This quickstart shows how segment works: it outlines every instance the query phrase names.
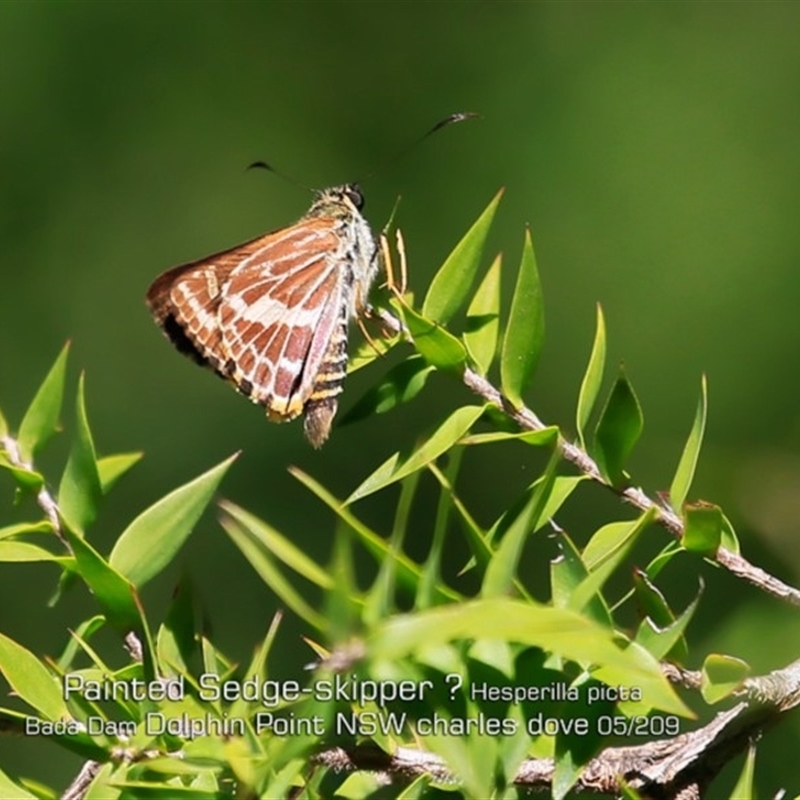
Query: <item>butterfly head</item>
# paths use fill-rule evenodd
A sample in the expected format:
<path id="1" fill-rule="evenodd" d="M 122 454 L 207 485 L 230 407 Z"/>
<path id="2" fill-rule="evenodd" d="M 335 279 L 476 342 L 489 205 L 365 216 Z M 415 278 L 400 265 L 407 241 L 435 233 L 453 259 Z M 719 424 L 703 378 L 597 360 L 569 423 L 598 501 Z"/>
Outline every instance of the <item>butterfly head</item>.
<path id="1" fill-rule="evenodd" d="M 315 200 L 309 212 L 309 216 L 360 216 L 364 206 L 364 196 L 358 184 L 353 183 L 325 189 L 317 192 Z"/>

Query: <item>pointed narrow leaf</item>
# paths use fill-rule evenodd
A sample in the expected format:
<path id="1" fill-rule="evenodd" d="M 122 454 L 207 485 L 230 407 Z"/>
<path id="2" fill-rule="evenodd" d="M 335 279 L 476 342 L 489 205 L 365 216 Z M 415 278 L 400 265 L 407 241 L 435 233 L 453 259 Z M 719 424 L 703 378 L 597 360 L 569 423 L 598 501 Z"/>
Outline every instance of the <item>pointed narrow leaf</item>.
<path id="1" fill-rule="evenodd" d="M 3 800 L 39 800 L 36 795 L 31 793 L 15 782 L 0 768 L 0 797 Z M 414 785 L 418 785 L 420 781 L 416 781 Z"/>
<path id="2" fill-rule="evenodd" d="M 161 571 L 173 558 L 191 532 L 216 491 L 223 477 L 239 454 L 235 454 L 210 470 L 172 492 L 141 513 L 120 536 L 110 556 L 109 563 L 136 586 L 140 587 Z"/>
<path id="3" fill-rule="evenodd" d="M 635 640 L 644 647 L 657 659 L 664 660 L 669 656 L 670 661 L 680 663 L 684 661 L 688 653 L 684 633 L 696 610 L 699 603 L 700 592 L 695 599 L 677 619 L 665 626 L 661 626 L 649 617 L 644 619 L 637 632 Z"/>
<path id="4" fill-rule="evenodd" d="M 667 628 L 675 622 L 676 617 L 659 588 L 651 581 L 646 571 L 633 567 L 633 593 L 639 614 L 642 619 L 648 618 L 662 631 Z M 667 660 L 677 663 L 685 663 L 688 656 L 688 647 L 684 637 L 680 637 L 679 641 L 666 655 Z"/>
<path id="5" fill-rule="evenodd" d="M 126 578 L 117 571 L 82 537 L 67 527 L 63 531 L 73 551 L 79 574 L 95 596 L 110 623 L 122 631 L 139 630 L 143 629 L 143 620 L 134 598 L 134 588 Z"/>
<path id="6" fill-rule="evenodd" d="M 598 665 L 594 677 L 609 684 L 621 684 L 640 687 L 647 703 L 652 707 L 686 716 L 691 714 L 662 674 L 658 662 L 640 647 L 631 644 L 623 650 L 615 642 L 615 632 L 601 627 L 572 611 L 544 606 L 534 602 L 496 598 L 492 599 L 467 601 L 412 614 L 395 615 L 367 640 L 368 656 L 379 661 L 394 662 L 424 648 L 430 648 L 437 644 L 462 639 L 489 639 L 514 642 L 542 648 L 570 660 Z"/>
<path id="7" fill-rule="evenodd" d="M 402 552 L 394 552 L 389 542 L 372 530 L 353 514 L 349 508 L 309 475 L 294 467 L 288 471 L 333 511 L 341 520 L 352 528 L 365 548 L 381 564 L 388 558 L 393 558 L 397 563 L 396 567 L 398 583 L 413 595 L 417 590 L 421 572 L 421 568 Z M 437 587 L 437 599 L 441 601 L 457 601 L 461 599 L 461 595 L 445 586 Z"/>
<path id="8" fill-rule="evenodd" d="M 550 566 L 552 601 L 555 608 L 568 608 L 573 591 L 588 577 L 589 573 L 576 547 L 569 536 L 563 532 L 559 532 L 557 539 L 560 554 L 556 559 L 552 560 Z M 601 594 L 596 594 L 589 602 L 584 612 L 588 618 L 601 625 L 612 628 L 612 619 L 607 605 Z"/>
<path id="9" fill-rule="evenodd" d="M 456 484 L 464 451 L 462 447 L 451 451 L 445 471 L 441 474 L 445 481 L 440 484 L 440 490 L 436 513 L 433 523 L 433 533 L 429 552 L 422 566 L 422 573 L 419 590 L 415 599 L 415 608 L 422 609 L 435 605 L 435 587 L 443 582 L 441 569 L 450 515 L 454 505 L 452 493 L 448 488 Z"/>
<path id="10" fill-rule="evenodd" d="M 334 579 L 331 574 L 314 561 L 288 539 L 271 526 L 230 501 L 222 500 L 219 505 L 223 513 L 221 520 L 224 528 L 227 517 L 231 517 L 260 547 L 285 564 L 299 575 L 317 586 L 326 590 L 331 589 Z"/>
<path id="11" fill-rule="evenodd" d="M 459 520 L 464 531 L 473 556 L 469 563 L 461 570 L 461 574 L 472 568 L 476 563 L 482 566 L 488 564 L 492 551 L 489 545 L 485 531 L 479 526 L 458 496 L 447 478 L 435 464 L 431 463 L 427 467 L 443 488 L 450 493 L 454 509 L 458 512 Z"/>
<path id="12" fill-rule="evenodd" d="M 459 443 L 463 445 L 475 445 L 498 442 L 499 441 L 518 440 L 533 446 L 547 446 L 552 444 L 554 437 L 557 437 L 559 430 L 556 426 L 551 426 L 535 431 L 510 432 L 504 431 L 494 431 L 466 436 Z"/>
<path id="13" fill-rule="evenodd" d="M 277 596 L 282 603 L 307 623 L 319 631 L 326 631 L 325 619 L 306 601 L 302 594 L 294 587 L 275 563 L 272 555 L 254 536 L 231 517 L 223 517 L 220 522 L 226 532 L 261 578 Z"/>
<path id="14" fill-rule="evenodd" d="M 737 535 L 730 521 L 723 512 L 723 517 L 721 537 L 721 545 L 735 554 L 740 554 L 740 548 Z"/>
<path id="15" fill-rule="evenodd" d="M 487 374 L 497 353 L 500 319 L 500 308 L 501 270 L 502 256 L 498 255 L 493 262 L 478 289 L 467 310 L 466 328 L 462 338 L 478 373 L 483 376 Z"/>
<path id="16" fill-rule="evenodd" d="M 414 355 L 391 368 L 384 376 L 380 383 L 367 391 L 344 416 L 339 422 L 340 426 L 347 424 L 378 414 L 386 413 L 397 405 L 411 401 L 423 388 L 429 374 L 435 369 L 419 355 Z"/>
<path id="17" fill-rule="evenodd" d="M 757 796 L 755 792 L 754 779 L 754 775 L 756 751 L 756 746 L 752 739 L 747 751 L 741 772 L 729 796 L 729 800 L 754 800 Z M 775 797 L 781 796 L 783 792 L 779 792 Z"/>
<path id="18" fill-rule="evenodd" d="M 0 411 L 0 438 L 5 437 L 8 433 L 8 427 L 7 422 L 1 410 Z"/>
<path id="19" fill-rule="evenodd" d="M 401 459 L 399 453 L 395 454 L 363 481 L 346 500 L 344 504 L 350 504 L 384 488 L 421 469 L 447 451 L 459 441 L 483 413 L 483 406 L 466 406 L 458 409 L 445 420 L 427 440 L 418 446 L 405 458 Z"/>
<path id="20" fill-rule="evenodd" d="M 638 440 L 643 428 L 643 416 L 639 403 L 632 386 L 623 372 L 621 372 L 612 390 L 597 426 L 595 434 L 598 461 L 605 478 L 615 486 L 624 483 L 626 477 L 624 465 Z"/>
<path id="21" fill-rule="evenodd" d="M 35 454 L 58 429 L 58 421 L 62 406 L 69 344 L 68 342 L 61 351 L 26 412 L 19 427 L 18 442 L 23 461 L 30 462 Z"/>
<path id="22" fill-rule="evenodd" d="M 558 448 L 554 447 L 544 474 L 536 484 L 530 500 L 505 532 L 487 568 L 481 590 L 481 597 L 488 598 L 500 596 L 510 591 L 515 577 L 525 541 L 529 535 L 534 533 L 553 486 L 557 467 L 561 459 L 561 454 Z"/>
<path id="23" fill-rule="evenodd" d="M 58 494 L 58 504 L 60 513 L 74 531 L 84 533 L 95 519 L 102 494 L 100 479 L 98 471 L 95 450 L 86 412 L 84 390 L 84 375 L 80 376 L 76 404 L 76 416 L 74 436 L 69 458 L 60 482 Z"/>
<path id="24" fill-rule="evenodd" d="M 719 506 L 702 502 L 684 506 L 684 531 L 680 541 L 686 549 L 692 552 L 711 557 L 715 554 L 720 546 L 723 528 L 723 515 Z"/>
<path id="25" fill-rule="evenodd" d="M 705 660 L 702 668 L 701 693 L 707 703 L 714 704 L 727 697 L 741 686 L 743 682 L 750 674 L 750 667 L 745 661 L 731 656 L 716 654 L 710 654 Z"/>
<path id="26" fill-rule="evenodd" d="M 532 378 L 540 356 L 544 337 L 544 311 L 542 293 L 530 231 L 526 230 L 523 252 L 501 353 L 501 383 L 504 395 L 516 408 L 523 405 L 522 396 Z"/>
<path id="27" fill-rule="evenodd" d="M 573 592 L 570 598 L 569 608 L 575 611 L 581 611 L 594 595 L 599 593 L 605 583 L 629 553 L 641 533 L 652 521 L 657 511 L 652 507 L 633 522 L 614 523 L 604 526 L 596 532 L 583 552 L 583 559 L 590 573 Z"/>
<path id="28" fill-rule="evenodd" d="M 597 399 L 601 385 L 604 371 L 606 352 L 606 334 L 604 318 L 601 305 L 597 303 L 597 315 L 596 332 L 588 365 L 581 384 L 577 406 L 576 421 L 578 434 L 582 449 L 586 449 L 586 428 Z"/>
<path id="29" fill-rule="evenodd" d="M 10 638 L 0 633 L 0 670 L 11 688 L 20 698 L 38 711 L 46 720 L 55 721 L 67 717 L 67 709 L 61 693 L 61 688 L 58 681 L 34 654 Z"/>
<path id="30" fill-rule="evenodd" d="M 467 353 L 465 347 L 458 339 L 437 323 L 421 315 L 409 306 L 402 306 L 402 313 L 405 324 L 412 338 L 416 349 L 430 365 L 442 370 L 462 370 L 467 360 Z"/>
<path id="31" fill-rule="evenodd" d="M 444 324 L 453 316 L 467 297 L 479 267 L 487 236 L 504 190 L 500 190 L 447 258 L 433 279 L 422 306 L 423 316 Z"/>
<path id="32" fill-rule="evenodd" d="M 0 540 L 18 536 L 23 534 L 40 533 L 52 533 L 53 528 L 49 521 L 39 520 L 41 521 L 33 522 L 20 523 L 6 527 L 0 528 Z"/>
<path id="33" fill-rule="evenodd" d="M 109 456 L 98 459 L 97 466 L 102 492 L 105 495 L 121 477 L 143 457 L 143 452 L 134 452 Z"/>
<path id="34" fill-rule="evenodd" d="M 0 467 L 8 469 L 19 489 L 35 494 L 44 486 L 44 478 L 39 472 L 16 467 L 11 465 L 3 459 L 0 459 Z"/>
<path id="35" fill-rule="evenodd" d="M 402 338 L 398 335 L 387 337 L 380 336 L 370 341 L 364 340 L 348 358 L 348 365 L 347 369 L 348 375 L 361 369 L 376 360 L 387 354 Z"/>
<path id="36" fill-rule="evenodd" d="M 57 556 L 41 547 L 29 543 L 18 541 L 0 541 L 0 562 L 21 562 L 44 561 L 52 561 L 57 562 L 66 560 L 65 556 Z"/>
<path id="37" fill-rule="evenodd" d="M 677 469 L 671 485 L 669 494 L 671 504 L 676 513 L 680 514 L 693 480 L 705 431 L 707 412 L 707 378 L 703 374 L 701 382 L 701 394 L 692 428 L 685 446 Z"/>

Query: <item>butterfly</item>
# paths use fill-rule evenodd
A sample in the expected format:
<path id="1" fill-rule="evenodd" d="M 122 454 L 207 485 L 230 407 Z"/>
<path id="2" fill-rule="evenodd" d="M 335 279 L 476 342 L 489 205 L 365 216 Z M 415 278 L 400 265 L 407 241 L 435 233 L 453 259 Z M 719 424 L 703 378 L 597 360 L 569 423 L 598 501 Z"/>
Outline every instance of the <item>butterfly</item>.
<path id="1" fill-rule="evenodd" d="M 169 270 L 157 277 L 147 291 L 147 304 L 158 325 L 179 351 L 213 370 L 254 402 L 265 406 L 269 420 L 283 422 L 304 415 L 304 434 L 313 447 L 320 448 L 329 436 L 347 369 L 347 341 L 349 321 L 360 318 L 368 312 L 368 295 L 381 263 L 380 250 L 363 213 L 364 199 L 358 184 L 347 184 L 318 192 L 308 212 L 295 224 L 258 237 L 233 248 Z"/>

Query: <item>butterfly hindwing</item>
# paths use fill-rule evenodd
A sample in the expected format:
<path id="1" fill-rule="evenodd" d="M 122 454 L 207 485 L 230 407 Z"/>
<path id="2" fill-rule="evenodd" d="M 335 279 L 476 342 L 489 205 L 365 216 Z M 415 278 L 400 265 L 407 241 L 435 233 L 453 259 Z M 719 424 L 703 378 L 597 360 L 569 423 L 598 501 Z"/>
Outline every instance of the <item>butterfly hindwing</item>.
<path id="1" fill-rule="evenodd" d="M 272 420 L 292 419 L 301 413 L 313 387 L 313 381 L 333 331 L 343 300 L 340 266 L 335 256 L 336 239 L 329 220 L 315 219 L 300 223 L 280 240 L 260 250 L 233 271 L 224 288 L 218 314 L 224 349 L 232 362 L 231 376 L 235 384 L 254 401 L 266 406 Z"/>

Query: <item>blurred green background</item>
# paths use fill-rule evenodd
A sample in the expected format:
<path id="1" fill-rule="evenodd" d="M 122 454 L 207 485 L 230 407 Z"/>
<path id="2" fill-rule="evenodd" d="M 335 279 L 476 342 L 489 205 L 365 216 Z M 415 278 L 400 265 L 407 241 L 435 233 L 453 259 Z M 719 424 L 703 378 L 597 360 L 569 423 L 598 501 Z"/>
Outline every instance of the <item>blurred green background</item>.
<path id="1" fill-rule="evenodd" d="M 299 425 L 270 426 L 261 411 L 171 349 L 150 319 L 142 298 L 151 279 L 168 267 L 209 254 L 297 219 L 310 203 L 306 191 L 244 166 L 263 158 L 306 185 L 325 186 L 363 176 L 451 111 L 477 111 L 484 119 L 446 130 L 364 183 L 367 216 L 378 230 L 402 194 L 397 220 L 407 238 L 412 288 L 421 295 L 434 270 L 500 186 L 507 187 L 490 246 L 504 252 L 507 299 L 527 222 L 532 228 L 546 299 L 548 342 L 529 402 L 545 420 L 573 429 L 575 399 L 592 340 L 596 302 L 603 302 L 609 330 L 611 368 L 623 360 L 646 413 L 645 434 L 631 465 L 636 480 L 652 493 L 668 487 L 694 413 L 702 371 L 710 377 L 708 440 L 692 496 L 721 503 L 740 533 L 746 555 L 790 582 L 800 581 L 797 522 L 800 505 L 800 313 L 800 47 L 800 5 L 788 3 L 410 3 L 406 2 L 186 3 L 4 2 L 0 6 L 0 406 L 15 424 L 65 340 L 72 339 L 71 377 L 86 369 L 89 413 L 100 453 L 143 449 L 147 457 L 110 496 L 91 538 L 104 553 L 137 511 L 239 448 L 245 451 L 223 485 L 225 495 L 275 524 L 319 560 L 327 560 L 333 526 L 329 515 L 285 471 L 296 463 L 343 497 L 381 461 L 469 396 L 457 383 L 437 375 L 417 401 L 393 414 L 337 430 L 321 453 L 309 449 Z M 738 654 L 765 671 L 797 657 L 798 615 L 709 567 L 686 561 L 668 577 L 670 598 L 681 608 L 697 593 L 696 572 L 704 573 L 708 593 L 689 635 L 699 659 L 710 649 Z M 182 552 L 179 564 L 144 595 L 153 623 L 160 619 L 177 575 L 187 571 L 207 599 L 214 640 L 236 660 L 246 660 L 277 604 L 209 514 Z M 0 628 L 40 654 L 55 654 L 92 602 L 76 590 L 53 613 L 45 607 L 56 573 L 43 566 L 0 565 Z M 536 475 L 539 456 L 510 446 L 467 456 L 461 493 L 485 525 Z M 64 788 L 81 763 L 49 745 L 2 741 L 0 768 L 37 776 Z M 800 724 L 794 720 L 765 738 L 757 770 L 765 792 L 798 785 L 792 759 Z M 589 487 L 576 497 L 561 523 L 582 543 L 598 523 L 629 512 Z M 297 640 L 303 628 L 288 619 L 282 635 L 287 675 L 312 656 Z M 346 410 L 386 369 L 381 362 L 349 378 L 341 406 Z M 383 532 L 395 495 L 389 492 L 356 510 Z M 422 494 L 414 555 L 424 557 L 433 491 Z M 69 443 L 61 441 L 44 460 L 54 478 Z M 463 545 L 453 536 L 453 566 L 463 564 Z M 4 480 L 0 500 L 7 509 L 13 494 Z M 530 559 L 544 582 L 546 558 Z"/>

